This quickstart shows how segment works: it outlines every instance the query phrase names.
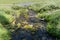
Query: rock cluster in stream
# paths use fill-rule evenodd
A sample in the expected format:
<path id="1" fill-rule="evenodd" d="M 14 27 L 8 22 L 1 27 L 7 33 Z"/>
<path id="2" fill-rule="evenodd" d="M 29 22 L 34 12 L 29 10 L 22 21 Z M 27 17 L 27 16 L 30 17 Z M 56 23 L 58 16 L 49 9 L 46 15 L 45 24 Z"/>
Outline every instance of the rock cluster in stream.
<path id="1" fill-rule="evenodd" d="M 20 16 L 20 21 L 19 20 L 16 20 L 16 23 L 19 23 L 19 22 L 23 24 L 21 27 L 22 27 L 14 31 L 12 34 L 12 40 L 56 40 L 50 36 L 48 35 L 48 33 L 46 32 L 46 22 L 44 20 L 38 19 L 35 17 L 36 13 L 33 11 L 32 10 L 29 10 L 28 14 L 29 13 L 29 17 L 27 21 L 26 18 L 24 17 L 24 14 L 21 14 L 21 16 Z M 24 29 L 24 28 L 22 28 L 26 24 L 26 25 L 32 25 L 33 26 L 33 29 L 35 28 L 36 30 Z M 28 24 L 25 23 L 24 25 L 21 21 L 23 20 L 23 21 L 26 21 Z M 36 28 L 37 28 L 37 29 Z"/>

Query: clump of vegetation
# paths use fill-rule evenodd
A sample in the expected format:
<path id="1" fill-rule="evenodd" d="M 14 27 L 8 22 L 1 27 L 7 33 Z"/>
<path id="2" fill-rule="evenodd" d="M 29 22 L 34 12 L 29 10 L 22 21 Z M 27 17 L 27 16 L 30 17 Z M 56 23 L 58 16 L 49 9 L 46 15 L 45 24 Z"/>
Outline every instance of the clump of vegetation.
<path id="1" fill-rule="evenodd" d="M 38 15 L 37 13 L 37 18 L 42 19 L 44 19 L 45 22 L 47 22 L 47 27 L 46 28 L 47 32 L 53 36 L 58 37 L 60 38 L 60 30 L 59 32 L 60 28 L 60 7 L 53 5 L 47 5 L 43 7 L 40 9 L 40 7 L 38 11 L 37 11 Z M 30 9 L 34 10 L 33 8 Z M 36 11 L 36 10 L 35 10 L 35 11 Z"/>
<path id="2" fill-rule="evenodd" d="M 10 33 L 7 29 L 6 30 L 0 22 L 0 24 L 0 40 L 10 40 L 11 38 Z"/>
<path id="3" fill-rule="evenodd" d="M 21 6 L 12 5 L 14 6 L 10 7 L 14 10 L 16 10 L 25 9 L 25 7 Z"/>
<path id="4" fill-rule="evenodd" d="M 3 11 L 1 11 L 0 14 L 0 23 L 4 24 L 8 24 L 12 22 L 14 19 L 15 18 L 11 15 L 7 14 Z"/>
<path id="5" fill-rule="evenodd" d="M 58 12 L 55 12 L 47 17 L 46 18 L 47 22 L 48 21 L 47 25 L 46 29 L 47 27 L 47 32 L 52 35 L 56 37 L 59 37 L 60 39 L 60 25 L 59 27 L 60 23 L 60 17 L 59 19 L 60 15 L 60 11 L 56 11 Z M 53 18 L 53 16 L 54 16 L 54 17 Z"/>
<path id="6" fill-rule="evenodd" d="M 54 11 L 55 10 L 60 9 L 60 7 L 56 5 L 52 4 L 42 4 L 44 5 L 38 4 L 33 4 L 29 6 L 29 9 L 31 9 L 37 12 L 38 13 L 42 13 L 50 11 Z"/>
<path id="7" fill-rule="evenodd" d="M 12 6 L 12 9 L 15 10 L 19 10 L 21 8 L 18 6 Z"/>

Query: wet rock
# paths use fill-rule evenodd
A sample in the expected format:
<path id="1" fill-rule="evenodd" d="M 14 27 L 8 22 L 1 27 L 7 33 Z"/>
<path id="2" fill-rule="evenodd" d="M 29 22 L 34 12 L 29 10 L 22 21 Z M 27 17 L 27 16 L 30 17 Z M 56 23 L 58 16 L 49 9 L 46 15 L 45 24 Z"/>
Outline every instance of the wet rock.
<path id="1" fill-rule="evenodd" d="M 36 12 L 30 9 L 29 10 L 28 12 L 29 16 L 34 16 L 35 18 Z"/>
<path id="2" fill-rule="evenodd" d="M 37 18 L 33 17 L 30 17 L 28 21 L 29 22 L 33 23 L 37 23 L 38 22 Z"/>
<path id="3" fill-rule="evenodd" d="M 19 18 L 21 19 L 19 20 L 24 20 L 25 21 L 26 20 L 24 16 L 24 14 L 21 14 Z"/>

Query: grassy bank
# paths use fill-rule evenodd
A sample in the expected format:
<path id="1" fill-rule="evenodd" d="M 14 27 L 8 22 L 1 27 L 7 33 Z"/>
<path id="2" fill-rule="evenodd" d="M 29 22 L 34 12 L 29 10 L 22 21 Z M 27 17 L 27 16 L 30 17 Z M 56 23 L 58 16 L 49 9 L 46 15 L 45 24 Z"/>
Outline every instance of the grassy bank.
<path id="1" fill-rule="evenodd" d="M 54 3 L 55 2 L 60 3 L 60 0 L 56 1 L 58 0 L 0 0 L 0 4 L 8 4 L 17 3 L 21 3 L 32 2 L 38 2 L 43 3 L 41 2 L 46 3 L 51 3 L 49 2 Z"/>

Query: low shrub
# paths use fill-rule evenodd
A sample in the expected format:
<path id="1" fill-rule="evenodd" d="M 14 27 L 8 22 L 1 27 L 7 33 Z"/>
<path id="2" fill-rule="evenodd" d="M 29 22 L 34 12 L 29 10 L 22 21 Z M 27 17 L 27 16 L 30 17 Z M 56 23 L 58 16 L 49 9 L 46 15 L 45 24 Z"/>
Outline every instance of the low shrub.
<path id="1" fill-rule="evenodd" d="M 15 18 L 11 15 L 7 14 L 6 13 L 1 11 L 0 14 L 0 23 L 5 24 L 7 24 L 11 23 L 14 19 Z"/>
<path id="2" fill-rule="evenodd" d="M 6 29 L 4 28 L 2 24 L 0 24 L 0 40 L 10 40 L 11 39 L 10 34 L 10 32 Z"/>
<path id="3" fill-rule="evenodd" d="M 60 11 L 56 11 L 58 12 L 55 12 L 47 17 L 46 18 L 47 22 L 48 21 L 46 29 L 47 29 L 47 32 L 53 36 L 60 38 Z"/>
<path id="4" fill-rule="evenodd" d="M 0 12 L 0 23 L 5 24 L 7 24 L 11 23 L 14 19 L 14 17 L 10 15 L 5 13 L 6 12 Z"/>

